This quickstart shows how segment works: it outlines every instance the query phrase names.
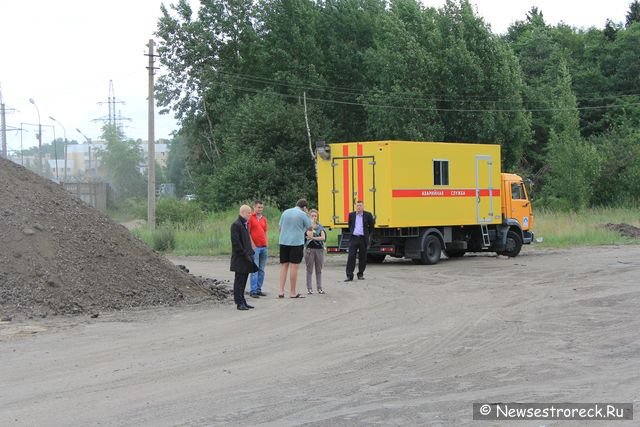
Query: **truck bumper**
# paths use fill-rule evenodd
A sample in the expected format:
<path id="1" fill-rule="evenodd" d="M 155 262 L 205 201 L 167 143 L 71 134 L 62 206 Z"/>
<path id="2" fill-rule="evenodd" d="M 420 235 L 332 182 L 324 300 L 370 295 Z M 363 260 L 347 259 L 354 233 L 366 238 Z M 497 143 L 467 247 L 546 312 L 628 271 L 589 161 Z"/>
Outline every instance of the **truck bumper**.
<path id="1" fill-rule="evenodd" d="M 523 244 L 531 244 L 534 239 L 534 233 L 529 231 L 523 231 Z"/>

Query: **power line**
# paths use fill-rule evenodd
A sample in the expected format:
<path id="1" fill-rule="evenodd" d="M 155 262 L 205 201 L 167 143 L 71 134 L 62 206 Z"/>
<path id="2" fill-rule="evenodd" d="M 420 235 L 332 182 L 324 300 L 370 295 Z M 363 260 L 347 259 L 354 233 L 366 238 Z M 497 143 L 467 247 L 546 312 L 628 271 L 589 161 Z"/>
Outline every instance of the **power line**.
<path id="1" fill-rule="evenodd" d="M 358 96 L 367 96 L 368 92 L 345 87 L 337 87 L 314 84 L 296 83 L 287 81 L 270 79 L 252 75 L 222 71 L 217 71 L 219 74 L 250 82 L 274 85 L 302 91 L 316 90 L 331 93 Z M 470 95 L 456 96 L 453 97 L 440 94 L 435 94 L 429 97 L 415 96 L 413 92 L 404 91 L 392 92 L 381 91 L 382 94 L 395 96 L 402 95 L 406 95 L 409 99 L 440 102 L 461 102 L 492 103 L 521 103 L 524 101 L 520 98 L 494 98 L 487 96 Z M 640 96 L 640 93 L 633 93 L 629 94 L 621 93 L 614 93 L 593 97 L 576 97 L 577 102 L 610 100 L 617 97 L 635 97 Z M 529 103 L 545 103 L 548 101 L 541 101 L 529 100 Z M 459 86 L 455 86 L 459 89 L 464 89 Z"/>
<path id="2" fill-rule="evenodd" d="M 628 103 L 624 105 L 608 104 L 610 105 L 590 106 L 563 108 L 550 108 L 528 109 L 523 108 L 515 109 L 501 109 L 497 108 L 477 109 L 444 108 L 440 107 L 401 106 L 395 105 L 367 103 L 321 98 L 307 97 L 307 101 L 312 101 L 324 103 L 346 105 L 393 110 L 427 111 L 442 112 L 483 113 L 515 113 L 538 112 L 544 112 L 585 110 L 603 110 L 621 108 L 632 106 L 640 106 L 640 102 L 634 103 Z M 222 82 L 214 82 L 214 84 L 242 91 L 265 95 L 291 99 L 298 99 L 301 97 L 297 95 L 282 94 L 275 92 L 267 92 L 262 89 L 249 88 Z"/>

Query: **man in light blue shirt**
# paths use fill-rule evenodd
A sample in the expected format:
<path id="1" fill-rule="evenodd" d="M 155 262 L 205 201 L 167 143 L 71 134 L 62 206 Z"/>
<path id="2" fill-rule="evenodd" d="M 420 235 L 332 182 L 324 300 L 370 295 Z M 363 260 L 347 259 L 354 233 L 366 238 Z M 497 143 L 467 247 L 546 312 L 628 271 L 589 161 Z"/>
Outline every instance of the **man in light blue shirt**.
<path id="1" fill-rule="evenodd" d="M 296 207 L 285 210 L 282 215 L 279 222 L 280 236 L 279 235 L 280 255 L 280 263 L 281 267 L 280 271 L 279 298 L 284 298 L 284 290 L 289 269 L 290 269 L 290 298 L 305 298 L 296 291 L 298 267 L 303 258 L 304 246 L 304 237 L 306 232 L 311 226 L 311 221 L 307 214 L 308 204 L 304 198 L 297 201 Z"/>

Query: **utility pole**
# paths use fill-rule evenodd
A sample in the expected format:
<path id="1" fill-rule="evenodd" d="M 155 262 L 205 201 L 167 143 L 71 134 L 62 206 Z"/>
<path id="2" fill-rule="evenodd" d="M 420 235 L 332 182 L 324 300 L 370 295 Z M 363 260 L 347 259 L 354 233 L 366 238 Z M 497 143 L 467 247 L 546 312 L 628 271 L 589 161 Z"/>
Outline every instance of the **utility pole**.
<path id="1" fill-rule="evenodd" d="M 63 147 L 64 155 L 64 182 L 68 181 L 67 180 L 67 143 L 66 128 L 58 121 L 53 117 L 49 115 L 49 119 L 61 126 L 63 130 L 64 136 L 64 143 Z M 57 152 L 56 154 L 56 168 L 57 166 Z M 54 137 L 54 148 L 55 146 L 55 135 Z"/>
<path id="2" fill-rule="evenodd" d="M 5 109 L 5 105 L 2 99 L 2 95 L 0 90 L 0 136 L 2 140 L 2 157 L 6 159 L 7 157 L 7 143 L 6 128 Z"/>
<path id="3" fill-rule="evenodd" d="M 155 205 L 156 201 L 155 182 L 155 147 L 154 124 L 154 41 L 150 38 L 148 45 L 149 51 L 148 55 L 149 59 L 148 71 L 149 69 L 148 84 L 148 172 L 148 214 L 147 222 L 148 226 L 151 230 L 155 229 Z"/>
<path id="4" fill-rule="evenodd" d="M 87 144 L 88 152 L 88 166 L 85 166 L 85 173 L 86 177 L 90 177 L 91 175 L 91 140 L 78 128 L 76 128 L 76 130 L 79 134 L 85 138 Z"/>
<path id="5" fill-rule="evenodd" d="M 85 176 L 90 187 L 90 204 L 94 207 L 96 207 L 96 195 L 95 188 L 92 177 L 91 168 L 91 140 L 78 128 L 76 128 L 76 131 L 85 138 L 88 146 L 88 167 L 85 167 Z"/>
<path id="6" fill-rule="evenodd" d="M 20 130 L 20 148 L 21 166 L 24 166 L 24 159 L 23 140 L 23 133 L 25 129 L 23 127 L 21 123 Z"/>
<path id="7" fill-rule="evenodd" d="M 38 117 L 38 174 L 42 176 L 43 175 L 42 160 L 42 129 L 39 109 L 35 102 L 33 98 L 29 98 L 29 102 L 36 108 Z"/>

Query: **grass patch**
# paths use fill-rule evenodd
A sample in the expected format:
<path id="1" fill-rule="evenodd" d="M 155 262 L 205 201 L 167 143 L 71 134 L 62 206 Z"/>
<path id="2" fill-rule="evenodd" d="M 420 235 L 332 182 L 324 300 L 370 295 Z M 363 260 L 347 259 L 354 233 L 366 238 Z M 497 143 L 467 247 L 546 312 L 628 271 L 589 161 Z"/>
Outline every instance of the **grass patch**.
<path id="1" fill-rule="evenodd" d="M 142 218 L 146 218 L 147 214 L 147 200 L 138 198 L 136 199 L 127 199 L 113 202 L 108 205 L 106 213 L 113 221 L 121 223 L 131 221 Z"/>
<path id="2" fill-rule="evenodd" d="M 231 253 L 230 232 L 230 226 L 238 218 L 238 209 L 234 208 L 229 210 L 204 214 L 202 220 L 198 222 L 183 223 L 167 222 L 161 227 L 173 229 L 175 239 L 175 246 L 169 253 L 176 256 L 202 256 L 227 255 Z M 264 213 L 268 220 L 268 237 L 271 248 L 277 247 L 279 238 L 278 223 L 281 213 L 275 208 L 265 206 Z M 146 228 L 136 228 L 132 232 L 151 247 L 154 247 L 154 232 Z"/>
<path id="3" fill-rule="evenodd" d="M 535 212 L 534 232 L 537 238 L 543 237 L 543 242 L 535 244 L 540 247 L 561 248 L 580 246 L 587 246 L 625 244 L 639 244 L 640 240 L 621 236 L 618 232 L 603 228 L 606 223 L 626 223 L 640 228 L 640 216 L 637 209 L 625 208 L 594 208 L 577 213 L 552 211 L 543 209 Z M 229 255 L 231 249 L 229 233 L 231 223 L 239 216 L 236 208 L 223 211 L 203 214 L 203 219 L 196 223 L 165 223 L 162 228 L 171 230 L 174 237 L 173 248 L 166 251 L 170 254 L 177 256 L 203 256 Z M 268 219 L 268 235 L 272 256 L 277 253 L 279 233 L 278 224 L 281 212 L 267 205 L 264 212 Z M 154 232 L 144 228 L 138 228 L 132 232 L 147 243 L 150 247 L 154 247 Z M 327 230 L 327 245 L 336 245 L 340 229 Z"/>
<path id="4" fill-rule="evenodd" d="M 577 213 L 573 212 L 556 212 L 545 210 L 535 212 L 535 218 L 534 231 L 537 238 L 542 236 L 543 242 L 539 245 L 547 247 L 566 247 L 640 243 L 639 240 L 621 236 L 617 231 L 607 230 L 603 226 L 608 223 L 626 223 L 640 228 L 640 216 L 637 209 L 625 208 L 592 208 Z"/>
<path id="5" fill-rule="evenodd" d="M 154 250 L 162 252 L 167 252 L 172 250 L 175 246 L 175 231 L 173 228 L 164 226 L 157 229 L 152 232 L 152 246 Z"/>

